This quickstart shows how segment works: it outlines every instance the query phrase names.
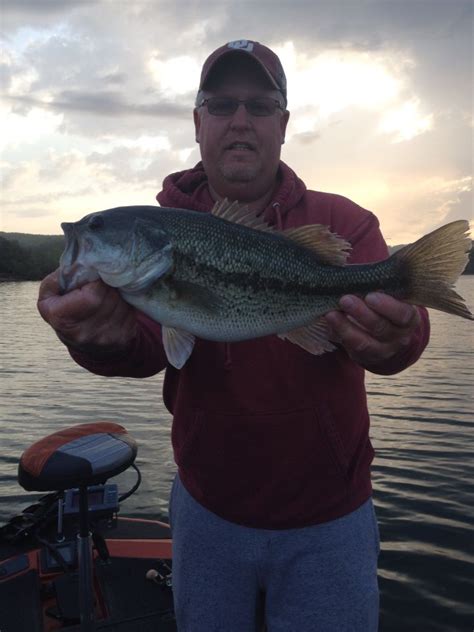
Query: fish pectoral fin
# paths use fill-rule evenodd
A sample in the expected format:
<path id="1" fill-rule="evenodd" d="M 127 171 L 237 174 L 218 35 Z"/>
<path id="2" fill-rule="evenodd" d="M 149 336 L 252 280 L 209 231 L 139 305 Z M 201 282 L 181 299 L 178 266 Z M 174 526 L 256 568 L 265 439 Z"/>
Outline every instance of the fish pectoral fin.
<path id="1" fill-rule="evenodd" d="M 285 339 L 301 347 L 313 355 L 320 355 L 326 352 L 336 350 L 335 346 L 329 339 L 329 331 L 327 323 L 322 317 L 308 325 L 286 333 L 277 335 L 282 339 Z"/>
<path id="2" fill-rule="evenodd" d="M 331 232 L 327 226 L 316 224 L 313 224 L 284 230 L 282 234 L 302 246 L 312 251 L 319 259 L 323 263 L 331 265 L 344 266 L 351 249 L 351 244 L 334 233 Z"/>
<path id="3" fill-rule="evenodd" d="M 165 351 L 167 358 L 171 365 L 178 369 L 182 368 L 191 354 L 194 346 L 195 338 L 193 335 L 188 332 L 170 327 L 162 326 L 162 338 Z"/>
<path id="4" fill-rule="evenodd" d="M 258 217 L 255 211 L 249 209 L 246 205 L 242 204 L 237 201 L 230 202 L 227 198 L 215 203 L 215 204 L 211 211 L 211 214 L 222 219 L 258 230 L 272 232 L 273 228 L 266 223 L 261 217 Z"/>

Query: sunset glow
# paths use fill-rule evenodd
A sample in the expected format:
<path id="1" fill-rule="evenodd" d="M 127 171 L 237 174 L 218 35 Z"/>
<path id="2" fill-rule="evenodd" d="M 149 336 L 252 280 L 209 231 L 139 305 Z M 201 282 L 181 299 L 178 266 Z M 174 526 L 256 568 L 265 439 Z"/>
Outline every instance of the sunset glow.
<path id="1" fill-rule="evenodd" d="M 60 221 L 77 218 L 93 210 L 127 204 L 153 204 L 166 174 L 194 166 L 200 158 L 194 135 L 192 112 L 202 63 L 210 52 L 228 40 L 250 37 L 267 44 L 280 56 L 288 78 L 288 101 L 291 115 L 282 156 L 310 188 L 342 194 L 376 213 L 389 243 L 411 240 L 449 220 L 460 218 L 472 219 L 472 43 L 471 39 L 472 3 L 462 0 L 442 3 L 432 0 L 408 2 L 394 18 L 391 2 L 369 0 L 365 3 L 320 3 L 311 4 L 277 3 L 270 13 L 264 5 L 253 5 L 251 21 L 245 4 L 202 4 L 199 16 L 188 3 L 160 4 L 136 2 L 121 3 L 121 12 L 114 11 L 115 2 L 47 4 L 40 1 L 20 6 L 8 1 L 2 11 L 5 33 L 0 61 L 3 74 L 4 97 L 1 109 L 2 212 L 0 230 L 41 233 L 60 233 Z"/>

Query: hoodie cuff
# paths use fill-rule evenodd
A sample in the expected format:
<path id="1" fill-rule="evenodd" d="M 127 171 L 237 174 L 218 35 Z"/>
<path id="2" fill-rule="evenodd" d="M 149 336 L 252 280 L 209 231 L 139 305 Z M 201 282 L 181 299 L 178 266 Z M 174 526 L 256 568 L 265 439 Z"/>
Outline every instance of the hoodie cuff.
<path id="1" fill-rule="evenodd" d="M 98 347 L 94 345 L 82 346 L 74 346 L 59 336 L 62 341 L 67 347 L 72 359 L 79 365 L 92 373 L 104 376 L 133 377 L 149 377 L 163 370 L 167 364 L 166 355 L 161 340 L 161 327 L 143 314 L 137 312 L 137 335 L 132 344 L 122 349 Z"/>

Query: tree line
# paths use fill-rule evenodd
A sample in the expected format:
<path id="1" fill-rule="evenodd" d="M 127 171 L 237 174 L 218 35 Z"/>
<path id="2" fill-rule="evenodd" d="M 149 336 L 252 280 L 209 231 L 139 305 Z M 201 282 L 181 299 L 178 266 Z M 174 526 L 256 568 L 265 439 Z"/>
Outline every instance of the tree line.
<path id="1" fill-rule="evenodd" d="M 40 280 L 58 267 L 59 259 L 64 247 L 64 237 L 60 235 L 35 235 L 20 233 L 8 233 L 0 232 L 0 280 Z M 474 274 L 474 249 L 471 249 L 469 261 L 464 274 Z M 390 250 L 394 251 L 400 247 L 397 246 Z"/>
<path id="2" fill-rule="evenodd" d="M 64 237 L 60 235 L 32 235 L 20 233 L 6 233 L 0 232 L 0 280 L 40 280 L 58 267 L 59 259 L 64 247 Z"/>

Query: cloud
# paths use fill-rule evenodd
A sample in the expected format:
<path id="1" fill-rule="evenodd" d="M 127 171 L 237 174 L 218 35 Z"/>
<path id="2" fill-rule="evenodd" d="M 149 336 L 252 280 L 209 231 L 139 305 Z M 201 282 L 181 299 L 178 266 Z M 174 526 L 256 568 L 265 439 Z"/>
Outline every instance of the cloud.
<path id="1" fill-rule="evenodd" d="M 58 234 L 60 221 L 74 221 L 94 210 L 134 204 L 156 204 L 155 195 L 168 172 L 183 169 L 183 158 L 188 159 L 194 153 L 194 163 L 198 160 L 197 150 L 193 148 L 173 149 L 166 137 L 143 136 L 123 143 L 118 141 L 103 143 L 100 150 L 87 153 L 78 150 L 57 152 L 51 149 L 41 162 L 27 161 L 20 163 L 3 162 L 2 169 L 6 175 L 2 188 L 2 222 L 0 230 Z"/>
<path id="2" fill-rule="evenodd" d="M 381 105 L 394 99 L 400 91 L 403 84 L 405 68 L 411 64 L 409 59 L 398 60 L 394 63 L 393 52 L 389 50 L 384 53 L 376 52 L 364 52 L 334 48 L 309 55 L 303 51 L 298 52 L 293 41 L 287 41 L 284 45 L 276 48 L 277 53 L 282 61 L 288 75 L 294 79 L 290 82 L 292 89 L 292 99 L 298 107 L 316 103 L 322 114 L 326 115 L 340 110 L 352 105 L 367 107 L 375 109 Z"/>
<path id="3" fill-rule="evenodd" d="M 214 48 L 229 40 L 251 37 L 272 46 L 281 54 L 288 77 L 291 115 L 283 157 L 312 188 L 343 193 L 377 212 L 393 238 L 423 230 L 441 218 L 469 212 L 470 192 L 455 188 L 472 170 L 472 48 L 471 35 L 472 3 L 468 0 L 441 2 L 434 0 L 324 0 L 312 3 L 280 2 L 270 6 L 268 2 L 253 3 L 249 21 L 249 4 L 200 0 L 165 2 L 110 0 L 94 1 L 3 0 L 3 51 L 0 63 L 6 94 L 3 111 L 7 125 L 2 135 L 6 173 L 4 192 L 9 201 L 8 226 L 15 227 L 15 200 L 20 228 L 55 233 L 60 219 L 76 219 L 90 210 L 128 203 L 152 203 L 165 175 L 192 165 L 199 159 L 191 115 L 202 62 Z M 37 222 L 23 220 L 30 207 L 38 216 Z M 405 209 L 409 209 L 411 223 L 402 220 Z"/>
<path id="4" fill-rule="evenodd" d="M 3 152 L 8 147 L 12 147 L 25 146 L 41 139 L 58 130 L 62 122 L 63 118 L 62 114 L 55 114 L 51 112 L 46 112 L 39 108 L 32 107 L 26 111 L 21 111 L 17 113 L 15 111 L 7 112 L 2 108 L 0 108 L 1 121 L 0 126 L 0 148 Z"/>
<path id="5" fill-rule="evenodd" d="M 154 51 L 148 62 L 148 67 L 151 73 L 160 93 L 173 96 L 182 96 L 188 93 L 195 95 L 197 79 L 200 75 L 201 67 L 196 59 L 188 55 L 182 55 L 175 57 L 160 59 L 160 51 Z"/>
<path id="6" fill-rule="evenodd" d="M 127 80 L 127 75 L 124 73 L 117 70 L 104 75 L 102 79 L 105 84 L 118 85 L 124 85 Z"/>
<path id="7" fill-rule="evenodd" d="M 11 96 L 7 98 L 14 106 L 20 106 L 25 112 L 30 108 L 37 108 L 48 109 L 66 113 L 70 111 L 91 114 L 95 116 L 122 117 L 131 115 L 135 116 L 177 118 L 189 118 L 189 108 L 181 104 L 172 102 L 138 103 L 128 102 L 123 99 L 121 94 L 115 91 L 83 92 L 76 90 L 64 90 L 48 100 L 44 100 L 28 96 Z"/>
<path id="8" fill-rule="evenodd" d="M 304 132 L 300 132 L 293 135 L 292 139 L 304 145 L 308 145 L 321 138 L 321 134 L 316 131 L 306 131 Z"/>
<path id="9" fill-rule="evenodd" d="M 440 174 L 416 180 L 410 179 L 406 177 L 398 181 L 392 179 L 389 183 L 391 199 L 389 204 L 385 204 L 385 208 L 382 218 L 382 225 L 388 240 L 392 243 L 408 243 L 428 232 L 450 221 L 458 219 L 472 219 L 472 189 L 470 176 L 450 179 Z"/>
<path id="10" fill-rule="evenodd" d="M 434 119 L 433 114 L 422 114 L 419 112 L 420 104 L 418 99 L 412 99 L 405 102 L 396 108 L 385 112 L 379 124 L 378 129 L 381 133 L 392 135 L 393 139 L 392 142 L 399 142 L 411 140 L 413 138 L 432 129 L 434 124 Z"/>
<path id="11" fill-rule="evenodd" d="M 79 9 L 83 10 L 95 4 L 100 4 L 100 0 L 70 0 L 66 3 L 61 0 L 2 0 L 2 21 L 7 29 L 20 28 L 26 24 L 24 23 L 38 25 L 50 23 L 52 18 L 57 18 L 62 15 L 70 15 L 74 9 Z"/>
<path id="12" fill-rule="evenodd" d="M 33 232 L 27 228 L 42 225 L 47 221 L 51 219 L 54 214 L 54 209 L 49 202 L 44 206 L 36 206 L 34 202 L 29 202 L 25 208 L 19 207 L 14 212 L 10 209 L 5 209 L 1 225 L 0 223 L 2 233 L 4 224 L 7 229 L 10 217 L 15 217 L 15 223 L 24 228 L 21 230 L 6 230 L 3 232 Z M 56 227 L 53 234 L 60 234 Z"/>
<path id="13" fill-rule="evenodd" d="M 97 0 L 68 0 L 67 5 L 61 0 L 2 0 L 2 10 L 5 15 L 22 15 L 27 16 L 29 21 L 35 15 L 48 15 L 60 13 L 66 13 L 75 7 L 80 7 L 84 8 L 85 5 L 97 4 Z"/>

